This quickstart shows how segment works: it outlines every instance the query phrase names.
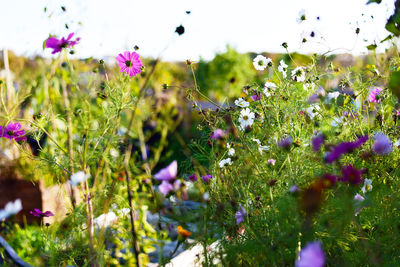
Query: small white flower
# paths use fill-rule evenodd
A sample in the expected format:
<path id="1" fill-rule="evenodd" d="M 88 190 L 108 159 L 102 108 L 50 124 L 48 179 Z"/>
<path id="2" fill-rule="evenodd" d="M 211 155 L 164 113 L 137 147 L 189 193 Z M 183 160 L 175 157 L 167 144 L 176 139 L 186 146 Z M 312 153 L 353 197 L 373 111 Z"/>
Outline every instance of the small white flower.
<path id="1" fill-rule="evenodd" d="M 287 77 L 287 69 L 288 65 L 282 60 L 281 59 L 280 64 L 278 67 L 278 71 L 282 73 L 284 79 L 285 78 Z"/>
<path id="2" fill-rule="evenodd" d="M 317 112 L 321 109 L 320 108 L 318 104 L 312 104 L 314 105 L 309 105 L 311 106 L 305 109 L 307 110 L 305 110 L 309 116 L 310 118 L 311 119 L 312 119 L 318 115 L 319 115 L 319 112 Z"/>
<path id="3" fill-rule="evenodd" d="M 272 96 L 271 95 L 270 91 L 271 92 L 275 91 L 275 90 L 277 87 L 275 83 L 271 82 L 266 82 L 264 86 L 263 92 L 266 97 Z"/>
<path id="4" fill-rule="evenodd" d="M 336 127 L 343 122 L 343 117 L 335 117 L 331 123 L 331 126 Z"/>
<path id="5" fill-rule="evenodd" d="M 227 165 L 232 165 L 232 163 L 231 158 L 227 158 L 222 160 L 218 163 L 220 168 L 224 168 L 226 164 Z"/>
<path id="6" fill-rule="evenodd" d="M 239 129 L 240 128 L 243 132 L 246 128 L 246 127 L 251 126 L 254 122 L 255 114 L 252 112 L 251 112 L 249 108 L 246 108 L 241 110 L 239 119 L 240 125 Z"/>
<path id="7" fill-rule="evenodd" d="M 337 99 L 340 94 L 339 92 L 332 92 L 328 93 L 325 99 L 326 104 L 327 103 L 330 103 L 333 99 Z"/>
<path id="8" fill-rule="evenodd" d="M 207 192 L 206 191 L 203 195 L 203 199 L 204 201 L 208 201 L 210 197 L 209 193 Z"/>
<path id="9" fill-rule="evenodd" d="M 316 85 L 313 83 L 304 83 L 303 85 L 303 89 L 307 91 L 313 91 Z"/>
<path id="10" fill-rule="evenodd" d="M 300 82 L 304 82 L 306 77 L 305 68 L 303 67 L 299 67 L 295 68 L 292 72 L 291 76 L 294 81 Z"/>
<path id="11" fill-rule="evenodd" d="M 9 202 L 6 204 L 4 209 L 0 210 L 0 221 L 1 221 L 7 218 L 12 215 L 16 214 L 20 211 L 22 210 L 22 204 L 20 199 L 17 199 L 13 202 Z"/>
<path id="12" fill-rule="evenodd" d="M 261 55 L 259 55 L 253 59 L 253 64 L 256 70 L 262 71 L 263 70 L 268 66 L 272 66 L 272 60 Z"/>
<path id="13" fill-rule="evenodd" d="M 119 150 L 117 150 L 113 148 L 111 148 L 110 151 L 110 155 L 114 158 L 120 157 L 118 156 L 120 155 L 118 151 Z"/>
<path id="14" fill-rule="evenodd" d="M 263 151 L 267 151 L 271 148 L 269 146 L 265 146 L 261 145 L 261 143 L 259 139 L 257 139 L 253 138 L 252 141 L 256 142 L 258 145 L 258 149 L 260 154 L 262 155 L 263 153 Z"/>
<path id="15" fill-rule="evenodd" d="M 303 8 L 302 11 L 301 9 L 298 15 L 298 18 L 296 19 L 297 23 L 301 23 L 301 22 L 306 20 L 306 16 L 305 11 Z"/>
<path id="16" fill-rule="evenodd" d="M 93 220 L 94 225 L 99 229 L 108 227 L 109 226 L 116 222 L 119 219 L 113 211 L 111 211 L 106 214 L 103 214 Z"/>
<path id="17" fill-rule="evenodd" d="M 399 147 L 400 145 L 400 139 L 398 140 L 396 140 L 393 144 L 394 146 Z"/>
<path id="18" fill-rule="evenodd" d="M 235 102 L 234 102 L 236 106 L 238 106 L 244 108 L 249 106 L 249 102 L 246 101 L 242 98 L 237 98 L 239 99 L 235 100 Z"/>
<path id="19" fill-rule="evenodd" d="M 231 145 L 230 143 L 227 143 L 226 146 L 228 150 L 228 155 L 230 156 L 234 156 L 235 152 L 235 150 Z"/>
<path id="20" fill-rule="evenodd" d="M 368 191 L 371 191 L 373 187 L 372 184 L 372 180 L 369 179 L 365 179 L 364 182 L 364 184 L 361 190 L 364 194 Z"/>
<path id="21" fill-rule="evenodd" d="M 80 183 L 85 181 L 86 180 L 90 177 L 90 174 L 86 174 L 82 171 L 79 171 L 79 172 L 72 174 L 70 178 L 70 182 L 72 186 L 76 186 Z"/>

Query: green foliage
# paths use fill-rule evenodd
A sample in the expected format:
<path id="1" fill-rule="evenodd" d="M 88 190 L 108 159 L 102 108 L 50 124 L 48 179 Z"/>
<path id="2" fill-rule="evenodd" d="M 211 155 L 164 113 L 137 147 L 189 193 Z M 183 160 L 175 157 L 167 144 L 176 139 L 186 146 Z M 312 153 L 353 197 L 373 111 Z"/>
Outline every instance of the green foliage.
<path id="1" fill-rule="evenodd" d="M 254 80 L 255 73 L 252 67 L 252 63 L 248 55 L 239 53 L 231 47 L 227 46 L 227 51 L 216 55 L 212 61 L 208 62 L 200 59 L 196 73 L 196 77 L 200 88 L 200 91 L 212 97 L 222 101 L 228 98 L 236 97 L 240 95 L 240 91 L 244 85 L 247 85 L 250 81 Z"/>

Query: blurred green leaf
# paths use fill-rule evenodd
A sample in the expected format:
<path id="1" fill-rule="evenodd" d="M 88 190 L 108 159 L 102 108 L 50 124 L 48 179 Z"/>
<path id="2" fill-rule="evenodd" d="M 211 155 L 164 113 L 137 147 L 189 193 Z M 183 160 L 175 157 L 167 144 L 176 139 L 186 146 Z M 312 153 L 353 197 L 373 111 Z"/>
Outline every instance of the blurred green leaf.
<path id="1" fill-rule="evenodd" d="M 392 92 L 393 94 L 397 96 L 398 99 L 400 99 L 400 71 L 396 71 L 391 74 L 389 80 L 389 88 Z"/>
<path id="2" fill-rule="evenodd" d="M 375 3 L 379 4 L 383 1 L 381 0 L 369 0 L 367 3 L 367 5 L 373 3 Z"/>
<path id="3" fill-rule="evenodd" d="M 378 47 L 377 46 L 376 44 L 372 44 L 365 47 L 369 50 L 374 50 Z"/>

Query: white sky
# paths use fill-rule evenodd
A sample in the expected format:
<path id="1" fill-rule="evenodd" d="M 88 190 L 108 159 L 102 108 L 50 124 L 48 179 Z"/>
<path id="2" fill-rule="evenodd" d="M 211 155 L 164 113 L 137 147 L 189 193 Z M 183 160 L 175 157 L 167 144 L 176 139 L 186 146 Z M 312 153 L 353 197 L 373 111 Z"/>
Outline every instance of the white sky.
<path id="1" fill-rule="evenodd" d="M 42 43 L 50 33 L 59 36 L 65 36 L 72 30 L 82 39 L 76 50 L 77 56 L 82 57 L 93 56 L 99 58 L 106 56 L 114 56 L 126 49 L 132 49 L 135 44 L 140 47 L 139 53 L 144 56 L 156 57 L 161 54 L 163 60 L 183 60 L 187 59 L 198 60 L 200 56 L 209 60 L 218 52 L 223 52 L 227 44 L 242 52 L 285 52 L 280 46 L 285 40 L 289 45 L 289 50 L 306 53 L 313 52 L 325 52 L 330 49 L 346 48 L 357 54 L 367 52 L 365 46 L 388 35 L 384 27 L 386 20 L 392 13 L 394 0 L 383 0 L 381 5 L 373 4 L 366 6 L 366 0 L 228 0 L 71 0 L 0 0 L 0 49 L 7 48 L 19 54 L 30 55 L 35 54 L 50 56 L 50 51 L 42 51 Z M 306 38 L 311 41 L 308 35 L 313 29 L 317 34 L 316 40 L 323 36 L 323 44 L 301 43 L 302 32 L 307 32 Z M 306 9 L 307 21 L 299 24 L 295 21 L 301 9 Z M 179 37 L 174 32 L 176 27 L 182 23 L 185 28 L 185 34 Z M 360 37 L 356 38 L 355 28 L 361 27 Z M 61 4 L 67 8 L 66 14 L 61 11 Z M 70 31 L 63 28 L 66 21 L 69 25 Z M 186 15 L 185 10 L 190 10 L 192 14 Z M 43 13 L 46 5 L 49 12 Z M 336 52 L 348 52 L 343 49 Z M 374 21 L 369 15 L 374 14 Z M 168 49 L 161 53 L 168 44 Z M 315 20 L 320 15 L 320 21 Z M 79 20 L 83 25 L 78 25 Z M 50 13 L 54 14 L 49 18 Z"/>

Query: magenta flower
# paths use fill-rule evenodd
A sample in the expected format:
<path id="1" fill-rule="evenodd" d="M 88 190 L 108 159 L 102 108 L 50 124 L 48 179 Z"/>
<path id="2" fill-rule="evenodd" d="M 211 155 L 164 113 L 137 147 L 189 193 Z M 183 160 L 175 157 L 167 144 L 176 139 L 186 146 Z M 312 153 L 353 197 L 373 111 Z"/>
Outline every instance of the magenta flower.
<path id="1" fill-rule="evenodd" d="M 241 205 L 240 203 L 239 206 L 238 210 L 235 215 L 235 218 L 238 226 L 241 222 L 243 222 L 246 216 L 247 216 L 247 212 L 246 211 Z"/>
<path id="2" fill-rule="evenodd" d="M 36 217 L 42 217 L 40 218 L 54 216 L 54 214 L 50 211 L 43 212 L 38 209 L 34 209 L 33 211 L 30 211 L 30 215 L 31 214 Z"/>
<path id="3" fill-rule="evenodd" d="M 370 93 L 368 98 L 369 102 L 374 103 L 379 103 L 380 101 L 380 94 L 383 90 L 382 88 L 376 87 L 378 88 L 374 88 Z"/>
<path id="4" fill-rule="evenodd" d="M 318 241 L 314 242 L 309 243 L 300 251 L 299 256 L 299 257 L 295 264 L 295 267 L 323 267 L 325 264 L 325 256 L 320 242 Z"/>
<path id="5" fill-rule="evenodd" d="M 4 137 L 11 140 L 13 139 L 18 142 L 19 141 L 25 141 L 27 138 L 23 135 L 25 134 L 25 130 L 20 130 L 21 128 L 21 124 L 18 122 L 14 123 L 10 123 L 6 126 L 0 126 L 0 137 Z"/>
<path id="6" fill-rule="evenodd" d="M 198 180 L 198 178 L 196 174 L 193 174 L 189 176 L 188 179 L 193 182 L 194 182 Z"/>
<path id="7" fill-rule="evenodd" d="M 177 162 L 175 159 L 171 164 L 166 167 L 162 169 L 156 174 L 155 173 L 154 177 L 156 180 L 167 181 L 174 180 L 177 175 Z"/>
<path id="8" fill-rule="evenodd" d="M 379 155 L 386 155 L 392 152 L 393 146 L 392 148 L 392 144 L 389 138 L 385 135 L 381 133 L 377 133 L 374 138 L 373 149 L 374 152 Z"/>
<path id="9" fill-rule="evenodd" d="M 364 171 L 362 170 L 358 170 L 355 168 L 350 164 L 341 169 L 342 175 L 342 176 L 340 179 L 341 182 L 348 182 L 352 184 L 358 184 L 362 182 L 362 175 Z"/>
<path id="10" fill-rule="evenodd" d="M 225 131 L 224 131 L 221 129 L 217 129 L 211 134 L 210 139 L 221 139 L 225 137 L 226 137 L 226 135 Z"/>
<path id="11" fill-rule="evenodd" d="M 325 139 L 323 134 L 321 133 L 319 133 L 319 134 L 315 136 L 312 140 L 312 148 L 314 152 L 318 152 L 320 149 L 324 141 L 324 139 Z"/>
<path id="12" fill-rule="evenodd" d="M 256 95 L 252 95 L 251 98 L 253 101 L 259 101 L 261 98 L 261 94 L 254 94 Z"/>
<path id="13" fill-rule="evenodd" d="M 131 52 L 127 51 L 123 53 L 125 54 L 119 54 L 116 58 L 116 59 L 121 70 L 121 72 L 124 72 L 131 77 L 135 76 L 141 72 L 143 64 L 142 63 L 139 57 L 139 54 L 135 52 Z"/>
<path id="14" fill-rule="evenodd" d="M 334 147 L 332 151 L 326 155 L 325 159 L 327 163 L 332 163 L 340 158 L 343 154 L 352 152 L 355 149 L 361 146 L 368 140 L 368 136 L 361 136 L 354 142 L 344 142 Z"/>
<path id="15" fill-rule="evenodd" d="M 208 174 L 206 175 L 201 177 L 201 179 L 202 179 L 204 183 L 208 184 L 211 179 L 212 179 L 212 175 Z"/>
<path id="16" fill-rule="evenodd" d="M 52 54 L 58 53 L 59 52 L 64 48 L 68 48 L 74 46 L 80 39 L 79 37 L 74 40 L 71 40 L 74 34 L 75 33 L 70 33 L 66 40 L 63 36 L 61 39 L 57 39 L 56 37 L 51 37 L 46 40 L 46 42 L 45 47 L 53 49 Z"/>
<path id="17" fill-rule="evenodd" d="M 169 194 L 168 193 L 174 189 L 173 185 L 168 182 L 169 181 L 163 180 L 161 184 L 160 184 L 158 188 L 161 193 L 165 196 Z"/>

